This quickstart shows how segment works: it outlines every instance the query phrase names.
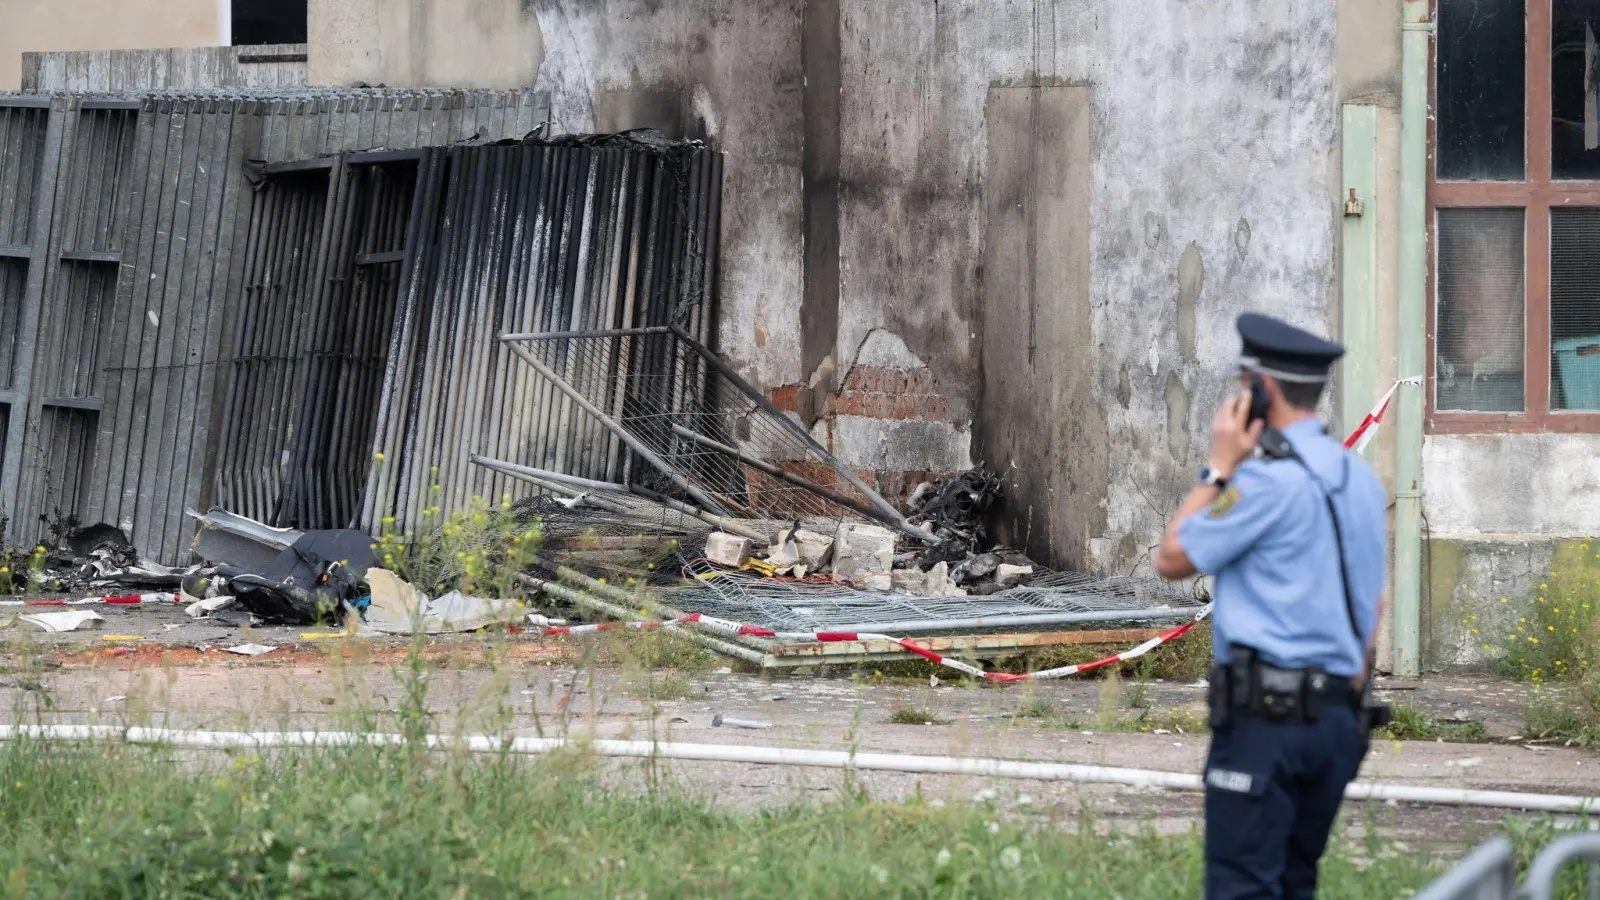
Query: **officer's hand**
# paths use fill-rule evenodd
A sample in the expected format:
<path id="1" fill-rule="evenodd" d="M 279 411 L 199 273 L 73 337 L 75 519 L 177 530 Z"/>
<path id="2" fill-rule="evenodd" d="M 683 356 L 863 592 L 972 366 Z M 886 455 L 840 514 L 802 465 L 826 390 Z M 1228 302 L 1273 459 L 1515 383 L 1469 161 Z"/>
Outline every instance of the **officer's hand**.
<path id="1" fill-rule="evenodd" d="M 1225 400 L 1213 420 L 1209 465 L 1225 477 L 1231 477 L 1240 463 L 1253 453 L 1265 425 L 1264 421 L 1247 422 L 1250 400 L 1248 393 L 1237 393 Z"/>

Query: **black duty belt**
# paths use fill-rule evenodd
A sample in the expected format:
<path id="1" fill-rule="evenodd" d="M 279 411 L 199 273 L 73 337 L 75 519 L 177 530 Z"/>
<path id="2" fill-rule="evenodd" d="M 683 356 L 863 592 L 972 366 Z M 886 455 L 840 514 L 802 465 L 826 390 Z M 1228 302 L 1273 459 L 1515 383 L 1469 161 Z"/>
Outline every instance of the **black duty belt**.
<path id="1" fill-rule="evenodd" d="M 1219 730 L 1236 716 L 1249 716 L 1272 722 L 1305 723 L 1318 721 L 1324 709 L 1340 706 L 1359 711 L 1362 705 L 1362 694 L 1353 687 L 1349 678 L 1333 675 L 1315 667 L 1300 669 L 1279 667 L 1262 660 L 1255 650 L 1234 645 L 1229 662 L 1212 666 L 1208 689 L 1211 729 Z"/>

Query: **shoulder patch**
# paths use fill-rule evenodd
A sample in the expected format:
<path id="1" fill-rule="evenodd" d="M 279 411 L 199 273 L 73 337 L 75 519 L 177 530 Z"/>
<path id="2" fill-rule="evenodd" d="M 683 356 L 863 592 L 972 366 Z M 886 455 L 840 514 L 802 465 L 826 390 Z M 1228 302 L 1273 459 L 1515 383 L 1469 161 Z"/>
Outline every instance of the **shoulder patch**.
<path id="1" fill-rule="evenodd" d="M 1235 506 L 1241 498 L 1240 492 L 1235 484 L 1229 484 L 1225 489 L 1221 491 L 1210 507 L 1207 514 L 1210 519 L 1219 519 L 1227 515 Z"/>

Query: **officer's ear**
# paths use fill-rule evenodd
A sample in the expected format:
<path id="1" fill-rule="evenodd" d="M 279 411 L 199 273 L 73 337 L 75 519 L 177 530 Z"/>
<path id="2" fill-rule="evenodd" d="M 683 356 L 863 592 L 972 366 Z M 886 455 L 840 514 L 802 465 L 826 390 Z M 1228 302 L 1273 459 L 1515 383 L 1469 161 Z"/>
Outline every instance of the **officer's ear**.
<path id="1" fill-rule="evenodd" d="M 1286 399 L 1279 380 L 1274 376 L 1262 374 L 1261 378 L 1269 397 L 1275 405 L 1279 403 L 1287 403 Z"/>

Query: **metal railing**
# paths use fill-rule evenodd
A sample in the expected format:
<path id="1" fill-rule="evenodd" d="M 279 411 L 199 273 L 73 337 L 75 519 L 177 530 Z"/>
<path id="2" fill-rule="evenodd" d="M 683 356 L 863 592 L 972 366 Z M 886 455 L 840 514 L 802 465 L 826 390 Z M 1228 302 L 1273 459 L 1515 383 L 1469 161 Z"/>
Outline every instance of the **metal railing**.
<path id="1" fill-rule="evenodd" d="M 1566 836 L 1552 842 L 1532 860 L 1520 890 L 1516 884 L 1516 866 L 1514 849 L 1509 839 L 1502 835 L 1481 845 L 1454 867 L 1414 895 L 1414 900 L 1553 900 L 1557 897 L 1580 896 L 1572 893 L 1557 894 L 1561 874 L 1574 862 L 1589 862 L 1588 871 L 1583 883 L 1583 894 L 1590 900 L 1600 900 L 1600 833 L 1584 833 Z"/>

